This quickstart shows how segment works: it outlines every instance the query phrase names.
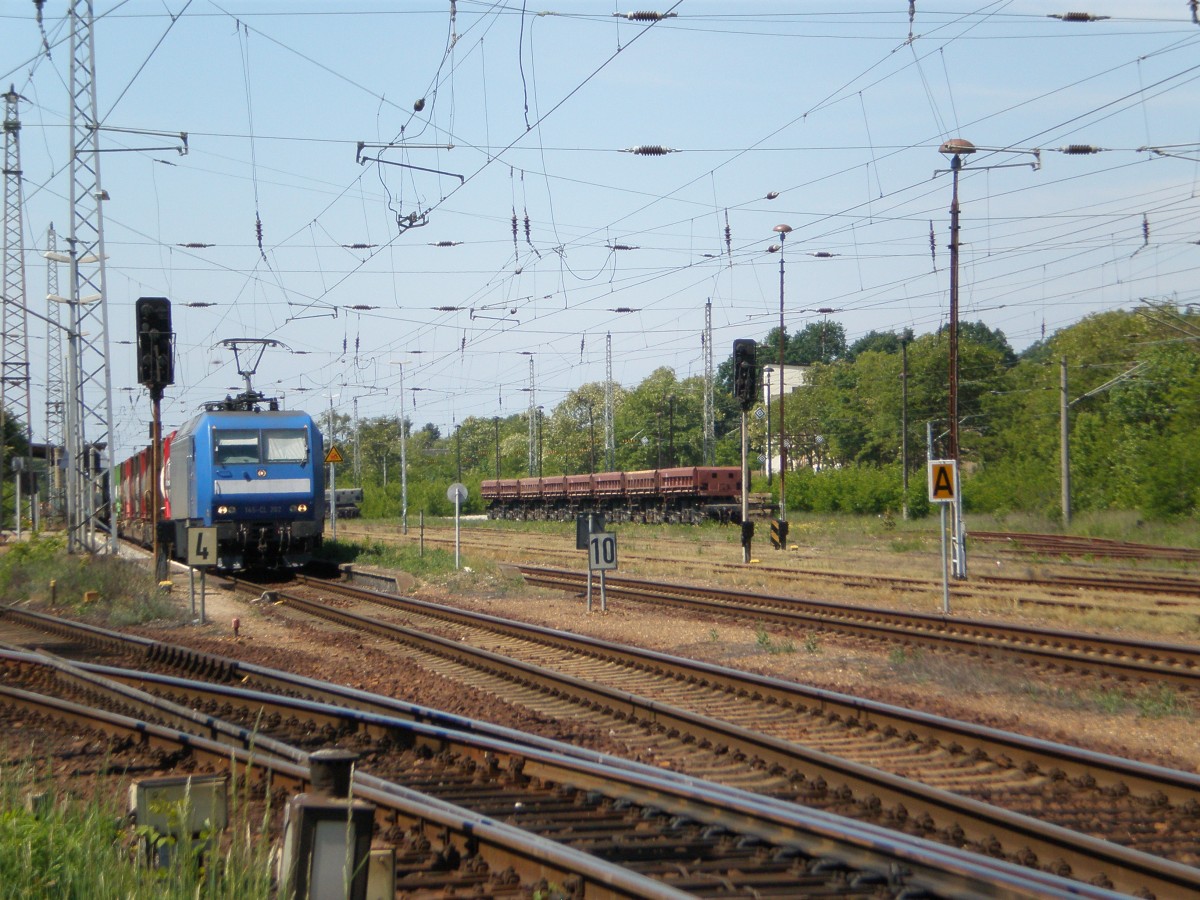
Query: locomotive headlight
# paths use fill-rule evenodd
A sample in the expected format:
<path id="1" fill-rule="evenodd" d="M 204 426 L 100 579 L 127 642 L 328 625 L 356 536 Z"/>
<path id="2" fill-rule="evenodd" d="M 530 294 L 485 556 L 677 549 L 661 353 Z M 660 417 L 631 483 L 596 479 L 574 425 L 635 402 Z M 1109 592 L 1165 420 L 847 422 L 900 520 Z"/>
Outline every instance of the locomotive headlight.
<path id="1" fill-rule="evenodd" d="M 236 507 L 232 506 L 221 505 L 217 507 L 217 514 L 223 516 L 236 513 Z"/>
<path id="2" fill-rule="evenodd" d="M 306 513 L 308 510 L 308 505 L 305 503 L 301 503 L 294 506 L 294 511 L 301 513 Z"/>

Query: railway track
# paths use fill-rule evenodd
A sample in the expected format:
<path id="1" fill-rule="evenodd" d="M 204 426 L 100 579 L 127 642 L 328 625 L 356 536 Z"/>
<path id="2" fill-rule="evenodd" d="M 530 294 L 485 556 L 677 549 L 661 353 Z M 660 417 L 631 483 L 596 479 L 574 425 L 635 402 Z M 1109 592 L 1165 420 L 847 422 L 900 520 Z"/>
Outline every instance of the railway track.
<path id="1" fill-rule="evenodd" d="M 972 531 L 968 537 L 980 543 L 999 544 L 1016 551 L 1051 556 L 1090 557 L 1105 557 L 1113 559 L 1158 560 L 1194 563 L 1200 562 L 1200 550 L 1180 547 L 1170 547 L 1109 539 L 1055 534 Z"/>
<path id="2" fill-rule="evenodd" d="M 378 832 L 395 845 L 399 891 L 406 896 L 441 896 L 447 891 L 517 897 L 549 889 L 548 880 L 586 897 L 722 897 L 801 896 L 950 897 L 977 895 L 1024 897 L 1114 897 L 1111 892 L 841 819 L 786 803 L 545 741 L 529 741 L 500 729 L 303 677 L 94 629 L 78 631 L 72 623 L 6 611 L 28 628 L 47 629 L 74 644 L 101 645 L 111 654 L 142 657 L 143 665 L 134 669 L 73 663 L 39 653 L 0 652 L 0 705 L 124 735 L 126 740 L 153 741 L 218 767 L 232 758 L 246 772 L 256 772 L 261 790 L 305 788 L 311 781 L 306 750 L 331 739 L 354 746 L 364 757 L 354 776 L 354 795 L 375 803 Z M 148 672 L 145 666 L 212 673 L 215 681 Z"/>
<path id="3" fill-rule="evenodd" d="M 323 583 L 312 589 L 381 604 L 403 615 L 396 623 L 338 608 L 344 604 L 279 593 L 288 608 L 403 643 L 421 664 L 518 703 L 581 721 L 611 720 L 612 733 L 658 764 L 938 840 L 1128 891 L 1173 897 L 1179 890 L 1200 891 L 1194 839 L 1200 831 L 1200 777 L 1142 764 L 691 661 L 417 601 Z M 1171 874 L 1146 871 L 1162 864 Z"/>
<path id="4" fill-rule="evenodd" d="M 1030 607 L 1070 608 L 1089 611 L 1128 612 L 1130 594 L 1153 598 L 1138 607 L 1149 615 L 1184 616 L 1200 620 L 1200 578 L 1169 573 L 1063 573 L 1024 577 L 1006 576 L 980 570 L 967 581 L 954 583 L 954 593 L 960 601 L 968 598 L 991 603 L 1009 603 L 1013 608 Z M 885 588 L 891 591 L 931 597 L 941 596 L 941 578 L 822 569 L 757 562 L 750 564 L 692 557 L 686 564 L 722 573 L 744 573 L 749 571 L 786 580 L 869 589 Z M 512 542 L 492 533 L 483 534 L 464 532 L 463 545 L 503 562 L 512 561 L 514 553 Z M 438 547 L 454 547 L 454 536 L 426 527 L 431 533 L 402 537 L 363 531 L 342 531 L 346 537 L 361 537 L 388 543 L 419 541 Z M 562 566 L 578 565 L 582 553 L 577 550 L 541 542 L 534 554 L 542 565 L 548 559 Z M 622 550 L 622 561 L 639 567 L 662 563 L 661 555 Z M 1176 548 L 1156 548 L 1164 555 L 1150 558 L 1175 559 Z M 682 549 L 694 551 L 697 545 L 693 542 L 678 542 Z M 1010 544 L 1020 548 L 1019 540 Z"/>
<path id="5" fill-rule="evenodd" d="M 1200 648 L 1192 645 L 1130 639 L 938 615 L 924 614 L 727 589 L 692 586 L 612 575 L 606 579 L 607 594 L 622 599 L 663 604 L 707 614 L 731 615 L 804 629 L 817 628 L 897 643 L 1017 661 L 1044 669 L 1085 672 L 1118 682 L 1160 684 L 1193 691 L 1200 688 Z M 587 573 L 519 565 L 528 584 L 580 593 L 586 587 Z"/>

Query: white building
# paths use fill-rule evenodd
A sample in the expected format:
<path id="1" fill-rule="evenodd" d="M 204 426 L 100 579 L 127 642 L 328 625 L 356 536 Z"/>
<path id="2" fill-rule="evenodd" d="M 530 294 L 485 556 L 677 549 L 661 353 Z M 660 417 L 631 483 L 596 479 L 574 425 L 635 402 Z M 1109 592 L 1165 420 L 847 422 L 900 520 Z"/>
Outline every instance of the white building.
<path id="1" fill-rule="evenodd" d="M 784 391 L 788 393 L 809 385 L 809 377 L 812 366 L 784 365 L 782 369 Z M 780 390 L 780 380 L 779 375 L 781 368 L 777 365 L 767 364 L 762 367 L 762 380 L 763 402 L 768 403 L 778 399 Z"/>
<path id="2" fill-rule="evenodd" d="M 782 367 L 782 382 L 784 390 L 787 394 L 793 393 L 800 388 L 809 386 L 811 366 L 791 365 Z M 762 367 L 762 400 L 768 406 L 778 400 L 780 395 L 780 366 L 768 364 Z M 766 474 L 778 473 L 780 469 L 780 457 L 778 445 L 778 420 L 772 422 L 774 433 L 768 433 L 767 446 L 769 450 L 769 456 L 764 462 L 762 471 Z M 796 460 L 789 458 L 789 469 L 796 468 Z"/>

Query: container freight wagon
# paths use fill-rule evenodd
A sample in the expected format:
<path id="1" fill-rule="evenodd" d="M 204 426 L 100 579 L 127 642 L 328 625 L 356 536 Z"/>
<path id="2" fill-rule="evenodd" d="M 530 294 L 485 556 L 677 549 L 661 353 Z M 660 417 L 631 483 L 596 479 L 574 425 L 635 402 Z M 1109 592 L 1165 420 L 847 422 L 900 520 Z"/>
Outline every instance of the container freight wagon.
<path id="1" fill-rule="evenodd" d="M 364 492 L 362 488 L 337 488 L 336 497 L 332 496 L 334 492 L 326 489 L 325 494 L 326 510 L 332 510 L 336 507 L 336 514 L 338 518 L 358 518 L 361 514 L 361 508 L 364 498 Z"/>
<path id="2" fill-rule="evenodd" d="M 610 521 L 686 523 L 693 524 L 710 519 L 733 523 L 740 520 L 742 479 L 740 467 L 692 467 L 516 479 L 484 480 L 481 486 L 481 495 L 488 503 L 489 518 L 571 520 L 580 512 L 603 512 Z"/>

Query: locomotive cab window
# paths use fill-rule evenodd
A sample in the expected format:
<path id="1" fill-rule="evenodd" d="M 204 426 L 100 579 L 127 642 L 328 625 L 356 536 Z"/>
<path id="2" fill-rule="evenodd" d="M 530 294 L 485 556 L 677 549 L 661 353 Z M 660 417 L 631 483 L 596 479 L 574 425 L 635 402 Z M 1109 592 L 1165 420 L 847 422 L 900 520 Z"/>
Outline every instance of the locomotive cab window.
<path id="1" fill-rule="evenodd" d="M 304 429 L 275 429 L 273 430 L 264 430 L 265 462 L 305 462 L 308 458 L 307 436 Z"/>
<path id="2" fill-rule="evenodd" d="M 255 430 L 230 430 L 214 432 L 214 462 L 219 465 L 240 464 L 257 464 L 259 460 L 259 433 Z"/>

